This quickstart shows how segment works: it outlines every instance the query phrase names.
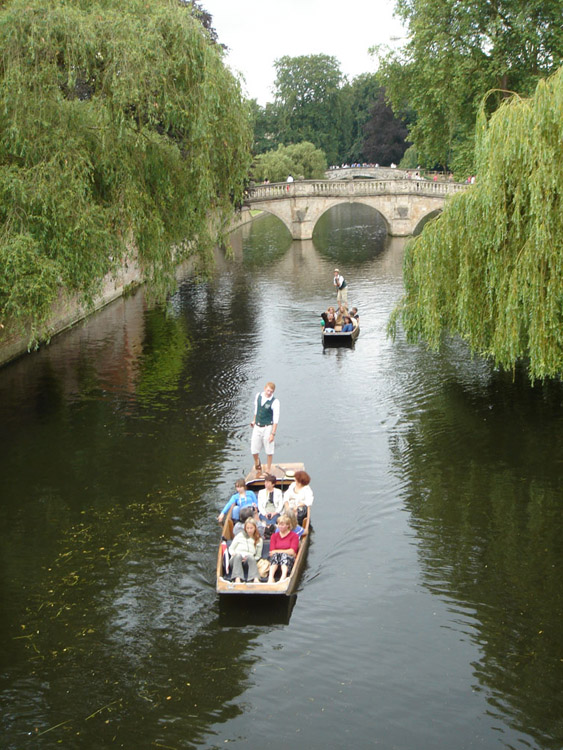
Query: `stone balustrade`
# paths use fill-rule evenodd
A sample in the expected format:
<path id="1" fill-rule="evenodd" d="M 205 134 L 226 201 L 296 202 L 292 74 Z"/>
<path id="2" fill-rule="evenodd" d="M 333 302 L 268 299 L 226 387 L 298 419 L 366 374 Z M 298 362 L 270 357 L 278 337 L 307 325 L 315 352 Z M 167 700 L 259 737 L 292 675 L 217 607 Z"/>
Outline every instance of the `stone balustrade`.
<path id="1" fill-rule="evenodd" d="M 252 186 L 247 191 L 247 198 L 248 202 L 271 200 L 286 200 L 290 198 L 368 196 L 386 194 L 444 196 L 465 190 L 470 186 L 464 183 L 458 183 L 410 179 L 374 180 L 370 179 L 364 180 L 307 180 L 290 183 L 277 183 Z"/>

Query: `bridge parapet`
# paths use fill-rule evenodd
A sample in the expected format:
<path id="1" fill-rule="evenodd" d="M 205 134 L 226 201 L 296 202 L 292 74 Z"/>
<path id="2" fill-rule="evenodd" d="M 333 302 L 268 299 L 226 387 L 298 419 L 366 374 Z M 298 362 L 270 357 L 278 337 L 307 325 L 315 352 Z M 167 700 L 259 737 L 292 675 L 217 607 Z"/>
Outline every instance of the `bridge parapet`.
<path id="1" fill-rule="evenodd" d="M 286 200 L 290 198 L 321 197 L 368 196 L 385 194 L 422 195 L 438 195 L 443 196 L 466 190 L 469 186 L 464 183 L 431 182 L 426 180 L 401 179 L 385 180 L 368 180 L 343 181 L 337 180 L 310 180 L 291 183 L 278 183 L 254 186 L 248 189 L 247 198 L 248 202 L 271 200 Z"/>

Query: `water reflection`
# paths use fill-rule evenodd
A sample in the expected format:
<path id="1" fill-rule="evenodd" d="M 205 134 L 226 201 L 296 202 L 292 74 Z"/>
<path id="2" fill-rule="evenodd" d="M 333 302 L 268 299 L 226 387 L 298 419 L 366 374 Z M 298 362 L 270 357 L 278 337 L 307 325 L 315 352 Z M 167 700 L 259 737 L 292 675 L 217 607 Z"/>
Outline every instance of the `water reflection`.
<path id="1" fill-rule="evenodd" d="M 375 255 L 383 251 L 388 243 L 387 229 L 384 218 L 374 209 L 360 203 L 344 203 L 336 206 L 324 213 L 316 224 L 313 237 L 316 246 L 322 256 L 340 265 L 344 263 L 357 264 L 367 261 L 371 261 Z"/>
<path id="2" fill-rule="evenodd" d="M 287 252 L 292 243 L 291 235 L 289 231 L 281 221 L 272 215 L 265 214 L 245 226 L 241 231 L 244 238 L 243 262 L 246 267 L 250 268 L 259 266 L 266 267 L 278 260 Z"/>
<path id="3" fill-rule="evenodd" d="M 297 600 L 297 595 L 286 596 L 270 596 L 250 597 L 232 595 L 227 597 L 221 597 L 219 604 L 220 608 L 220 614 L 219 625 L 226 627 L 240 627 L 245 628 L 249 625 L 267 626 L 274 624 L 288 624 Z"/>
<path id="4" fill-rule="evenodd" d="M 179 316 L 163 316 L 161 310 L 152 310 L 145 315 L 145 337 L 142 354 L 139 358 L 138 369 L 138 380 L 133 389 L 139 400 L 145 407 L 152 403 L 167 409 L 162 400 L 165 393 L 174 398 L 184 367 L 184 360 L 189 354 L 191 347 L 185 319 Z"/>
<path id="5" fill-rule="evenodd" d="M 563 653 L 563 590 L 560 583 L 563 564 L 560 479 L 563 454 L 557 436 L 563 427 L 560 410 L 562 387 L 553 383 L 531 389 L 522 378 L 514 382 L 480 362 L 465 370 L 463 380 L 447 372 L 439 358 L 423 353 L 424 366 L 416 369 L 429 382 L 411 384 L 412 401 L 404 412 L 403 424 L 392 440 L 396 471 L 405 481 L 405 499 L 419 543 L 420 563 L 426 586 L 459 613 L 455 626 L 479 648 L 480 658 L 473 665 L 476 690 L 485 690 L 494 715 L 508 717 L 515 729 L 532 735 L 540 747 L 558 747 L 563 737 L 563 719 L 558 706 L 563 680 L 563 665 L 557 654 Z M 468 358 L 460 343 L 451 342 L 445 360 L 452 363 Z M 429 378 L 431 360 L 435 362 L 433 378 Z"/>

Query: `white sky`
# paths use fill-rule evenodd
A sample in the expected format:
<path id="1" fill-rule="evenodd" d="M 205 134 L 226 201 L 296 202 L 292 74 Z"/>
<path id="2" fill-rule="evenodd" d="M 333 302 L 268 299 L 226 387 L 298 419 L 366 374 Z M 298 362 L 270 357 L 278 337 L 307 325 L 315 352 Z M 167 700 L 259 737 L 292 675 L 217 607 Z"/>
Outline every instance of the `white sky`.
<path id="1" fill-rule="evenodd" d="M 344 74 L 351 78 L 361 74 L 376 72 L 376 60 L 367 53 L 370 47 L 379 44 L 395 46 L 391 38 L 404 36 L 405 32 L 399 20 L 393 17 L 394 0 L 355 0 L 348 2 L 329 0 L 200 0 L 201 6 L 213 16 L 213 26 L 218 33 L 219 41 L 230 49 L 226 61 L 233 71 L 243 75 L 243 89 L 249 98 L 256 98 L 262 106 L 268 101 L 273 101 L 273 86 L 275 78 L 274 60 L 286 55 L 291 56 L 325 54 L 336 57 Z"/>

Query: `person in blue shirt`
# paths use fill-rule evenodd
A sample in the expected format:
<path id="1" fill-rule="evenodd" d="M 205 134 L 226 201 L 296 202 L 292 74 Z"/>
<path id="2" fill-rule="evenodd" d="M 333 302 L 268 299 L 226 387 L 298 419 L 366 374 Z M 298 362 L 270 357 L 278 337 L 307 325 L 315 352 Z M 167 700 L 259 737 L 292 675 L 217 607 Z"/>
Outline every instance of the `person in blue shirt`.
<path id="1" fill-rule="evenodd" d="M 343 324 L 341 330 L 343 332 L 349 332 L 353 331 L 354 327 L 349 316 L 344 316 L 343 319 Z"/>
<path id="2" fill-rule="evenodd" d="M 254 505 L 257 509 L 257 498 L 254 492 L 246 488 L 245 480 L 242 478 L 236 480 L 235 485 L 235 492 L 226 504 L 218 517 L 218 521 L 222 522 L 229 510 L 233 505 L 232 516 L 233 521 L 239 521 L 240 509 L 244 507 Z"/>

